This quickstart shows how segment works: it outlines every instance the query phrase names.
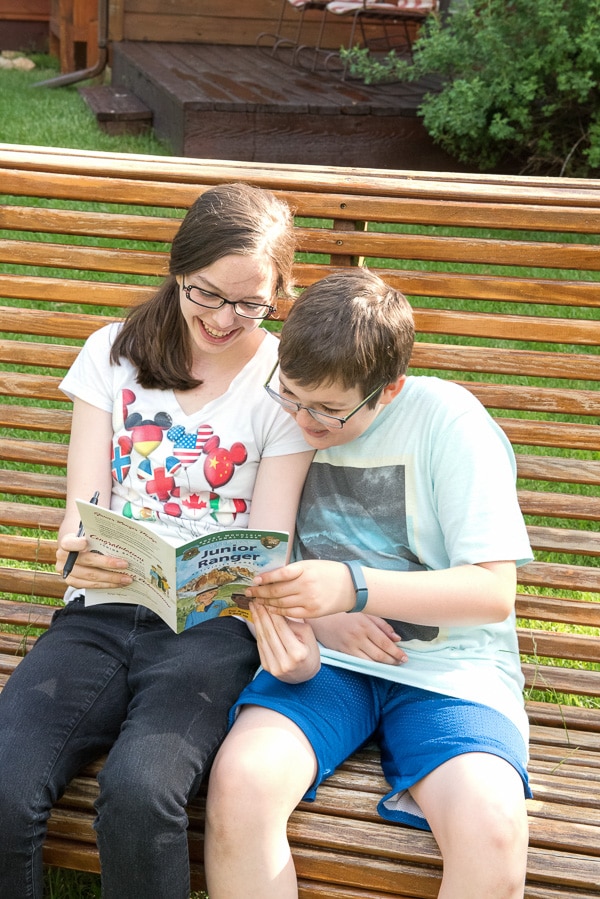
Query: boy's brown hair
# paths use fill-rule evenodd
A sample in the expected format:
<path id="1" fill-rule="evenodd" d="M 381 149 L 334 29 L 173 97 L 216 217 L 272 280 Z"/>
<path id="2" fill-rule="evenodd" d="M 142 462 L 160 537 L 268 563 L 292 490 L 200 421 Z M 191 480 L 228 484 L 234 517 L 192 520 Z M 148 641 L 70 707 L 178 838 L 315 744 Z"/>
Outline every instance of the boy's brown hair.
<path id="1" fill-rule="evenodd" d="M 365 397 L 379 386 L 388 385 L 406 372 L 414 343 L 414 325 L 411 307 L 403 294 L 386 284 L 379 276 L 364 268 L 335 273 L 312 285 L 296 300 L 282 331 L 279 355 L 282 374 L 303 386 L 310 387 L 323 383 L 341 383 L 347 390 L 358 386 Z M 377 401 L 376 396 L 369 405 L 373 406 Z"/>

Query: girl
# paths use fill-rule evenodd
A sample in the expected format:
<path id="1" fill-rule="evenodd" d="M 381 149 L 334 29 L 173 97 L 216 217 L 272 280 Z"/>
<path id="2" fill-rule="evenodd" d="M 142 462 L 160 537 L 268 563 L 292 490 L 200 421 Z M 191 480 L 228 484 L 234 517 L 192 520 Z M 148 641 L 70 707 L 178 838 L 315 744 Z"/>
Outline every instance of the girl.
<path id="1" fill-rule="evenodd" d="M 84 607 L 84 588 L 130 584 L 125 561 L 87 551 L 85 538 L 76 536 L 79 518 L 75 501 L 99 492 L 99 504 L 141 520 L 167 537 L 186 538 L 231 526 L 293 530 L 296 508 L 311 453 L 293 421 L 269 399 L 262 386 L 277 357 L 277 339 L 258 326 L 273 311 L 276 298 L 290 293 L 294 244 L 291 213 L 271 193 L 237 183 L 208 189 L 191 207 L 172 243 L 169 276 L 153 298 L 131 312 L 124 324 L 106 326 L 90 337 L 61 386 L 74 402 L 67 474 L 67 505 L 58 537 L 57 570 L 62 571 L 69 551 L 80 551 L 67 583 L 66 606 L 57 612 L 51 627 L 21 664 L 0 696 L 0 895 L 17 899 L 42 896 L 42 849 L 49 812 L 79 768 L 108 752 L 101 775 L 96 824 L 104 899 L 188 899 L 190 889 L 186 805 L 195 794 L 226 730 L 228 710 L 258 666 L 255 640 L 243 621 L 231 617 L 212 619 L 177 635 L 146 607 L 123 604 Z"/>

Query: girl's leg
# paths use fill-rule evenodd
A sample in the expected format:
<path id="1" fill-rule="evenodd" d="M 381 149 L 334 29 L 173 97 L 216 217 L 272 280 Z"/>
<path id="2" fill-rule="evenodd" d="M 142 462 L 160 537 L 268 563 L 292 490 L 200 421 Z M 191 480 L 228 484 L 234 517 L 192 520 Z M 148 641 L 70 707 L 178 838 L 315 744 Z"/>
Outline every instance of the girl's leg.
<path id="1" fill-rule="evenodd" d="M 294 899 L 298 895 L 295 871 L 287 838 L 288 818 L 315 778 L 317 770 L 316 758 L 308 739 L 295 723 L 278 712 L 257 706 L 245 706 L 215 760 L 210 778 L 205 831 L 205 868 L 210 899 L 238 899 L 249 894 L 266 899 Z"/>
<path id="2" fill-rule="evenodd" d="M 438 899 L 523 899 L 527 855 L 528 831 L 522 779 L 513 766 L 499 756 L 477 752 L 459 755 L 445 762 L 409 789 L 427 818 L 443 857 L 443 879 Z"/>
<path id="3" fill-rule="evenodd" d="M 138 626 L 133 644 L 129 682 L 132 698 L 123 728 L 99 777 L 101 789 L 96 827 L 101 858 L 103 899 L 188 899 L 190 887 L 186 805 L 195 794 L 221 740 L 226 733 L 228 711 L 259 665 L 256 644 L 244 622 L 231 618 L 216 618 L 176 635 L 146 609 L 138 609 Z"/>
<path id="4" fill-rule="evenodd" d="M 117 734 L 127 706 L 128 692 L 124 669 L 124 644 L 132 622 L 131 610 L 117 622 L 105 613 L 90 615 L 79 600 L 58 612 L 49 631 L 39 638 L 29 655 L 20 662 L 0 695 L 0 896 L 16 899 L 39 899 L 42 895 L 42 848 L 50 810 L 70 780 L 84 764 L 106 752 Z"/>

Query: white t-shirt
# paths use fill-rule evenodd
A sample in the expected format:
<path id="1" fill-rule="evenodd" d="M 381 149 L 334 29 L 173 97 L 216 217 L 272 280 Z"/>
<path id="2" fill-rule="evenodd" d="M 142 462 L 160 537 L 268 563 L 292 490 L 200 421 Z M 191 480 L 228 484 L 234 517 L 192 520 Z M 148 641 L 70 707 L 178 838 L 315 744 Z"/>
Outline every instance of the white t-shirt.
<path id="1" fill-rule="evenodd" d="M 373 568 L 400 570 L 446 569 L 464 564 L 509 560 L 522 564 L 531 560 L 531 548 L 516 497 L 514 456 L 509 441 L 478 400 L 464 388 L 434 377 L 409 377 L 399 395 L 381 411 L 366 432 L 350 443 L 317 452 L 308 474 L 297 522 L 296 557 L 359 561 Z M 512 718 L 527 738 L 527 720 L 523 710 L 521 670 L 513 614 L 504 622 L 474 627 L 427 627 L 394 622 L 409 660 L 402 666 L 385 665 L 322 648 L 324 662 L 492 706 Z M 402 619 L 402 596 L 398 597 L 398 619 Z"/>
<path id="2" fill-rule="evenodd" d="M 113 419 L 111 508 L 126 516 L 149 523 L 162 537 L 178 542 L 226 527 L 247 527 L 257 470 L 261 458 L 292 454 L 309 449 L 293 419 L 268 397 L 263 385 L 277 358 L 278 340 L 267 331 L 255 355 L 236 376 L 225 393 L 191 415 L 183 412 L 172 390 L 144 389 L 137 382 L 135 369 L 127 359 L 121 359 L 119 365 L 110 365 L 110 349 L 121 325 L 113 324 L 104 327 L 90 336 L 61 385 L 64 392 L 112 414 Z"/>

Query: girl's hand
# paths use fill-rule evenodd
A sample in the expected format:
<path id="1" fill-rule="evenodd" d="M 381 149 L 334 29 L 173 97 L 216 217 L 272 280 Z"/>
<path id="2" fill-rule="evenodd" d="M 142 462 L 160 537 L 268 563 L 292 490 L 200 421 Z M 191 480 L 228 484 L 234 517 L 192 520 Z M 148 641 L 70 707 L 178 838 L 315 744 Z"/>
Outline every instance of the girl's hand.
<path id="1" fill-rule="evenodd" d="M 66 533 L 60 538 L 57 546 L 55 567 L 58 572 L 62 572 L 70 551 L 75 551 L 79 553 L 72 570 L 65 580 L 69 586 L 81 589 L 86 588 L 111 588 L 125 586 L 132 582 L 132 577 L 123 570 L 128 568 L 127 560 L 87 550 L 88 545 L 85 536 L 79 537 L 73 533 Z"/>
<path id="2" fill-rule="evenodd" d="M 408 660 L 406 654 L 397 644 L 401 638 L 385 620 L 376 616 L 360 613 L 349 615 L 343 613 L 310 620 L 313 630 L 320 643 L 331 649 L 385 664 L 400 665 Z"/>
<path id="3" fill-rule="evenodd" d="M 262 666 L 275 677 L 287 683 L 298 683 L 311 679 L 320 669 L 320 654 L 316 638 L 310 625 L 301 621 L 291 620 L 279 614 L 272 614 L 268 608 L 254 603 L 249 603 Z"/>

